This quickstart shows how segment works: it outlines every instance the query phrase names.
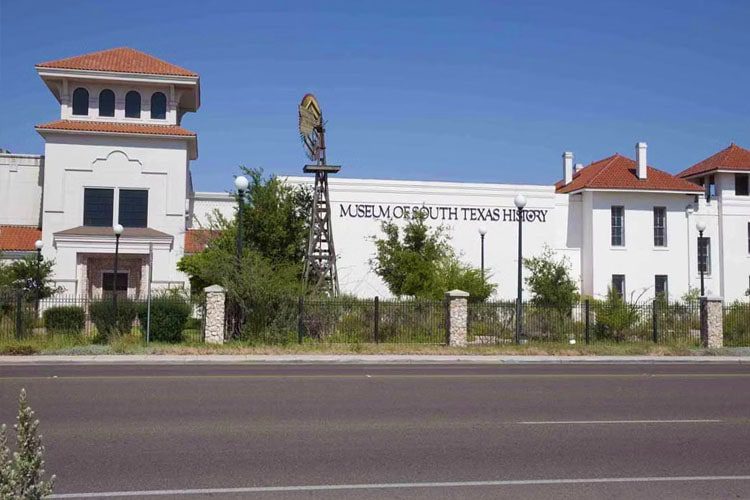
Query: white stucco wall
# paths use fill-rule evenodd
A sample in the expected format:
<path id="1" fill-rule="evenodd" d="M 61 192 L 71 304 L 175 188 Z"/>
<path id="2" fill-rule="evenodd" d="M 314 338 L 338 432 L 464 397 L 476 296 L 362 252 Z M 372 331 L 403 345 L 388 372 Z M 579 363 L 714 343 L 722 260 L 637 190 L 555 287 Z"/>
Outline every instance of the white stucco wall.
<path id="1" fill-rule="evenodd" d="M 148 227 L 172 235 L 174 239 L 171 249 L 160 248 L 155 252 L 154 281 L 165 284 L 186 282 L 186 277 L 175 268 L 183 252 L 186 213 L 188 152 L 186 142 L 182 140 L 146 137 L 96 136 L 46 133 L 43 227 L 44 256 L 56 260 L 55 276 L 59 284 L 66 287 L 69 293 L 75 293 L 78 280 L 76 268 L 76 255 L 80 252 L 89 252 L 93 250 L 56 245 L 54 233 L 83 225 L 84 187 L 113 188 L 142 188 L 148 190 Z M 114 253 L 114 243 L 104 242 L 96 250 L 102 253 Z M 147 253 L 146 246 L 121 247 L 122 252 Z M 113 224 L 117 223 L 118 197 L 115 193 Z"/>
<path id="2" fill-rule="evenodd" d="M 533 222 L 524 223 L 524 256 L 528 257 L 540 253 L 546 244 L 570 258 L 574 276 L 578 276 L 578 249 L 566 247 L 568 217 L 564 199 L 555 194 L 553 186 L 452 183 L 330 178 L 329 184 L 332 207 L 332 222 L 337 255 L 340 286 L 343 292 L 364 296 L 389 296 L 387 288 L 380 278 L 370 270 L 369 261 L 374 255 L 373 237 L 379 235 L 383 212 L 388 210 L 396 222 L 403 223 L 403 212 L 423 207 L 430 209 L 433 217 L 428 222 L 433 226 L 443 225 L 451 237 L 452 244 L 463 260 L 476 267 L 480 266 L 480 242 L 479 227 L 484 226 L 488 229 L 485 241 L 485 264 L 490 280 L 498 285 L 497 297 L 514 297 L 516 292 L 517 266 L 517 237 L 518 225 L 515 221 L 513 198 L 521 191 L 528 199 L 527 210 L 535 213 Z M 292 184 L 310 184 L 314 179 L 306 177 L 289 177 L 286 181 Z"/>
<path id="3" fill-rule="evenodd" d="M 629 192 L 593 192 L 587 194 L 591 199 L 592 214 L 591 219 L 592 257 L 590 267 L 592 288 L 584 291 L 598 297 L 605 297 L 613 274 L 624 274 L 626 278 L 626 297 L 634 299 L 651 299 L 654 295 L 655 275 L 667 275 L 669 292 L 672 299 L 678 299 L 688 288 L 689 265 L 687 239 L 689 220 L 685 208 L 692 203 L 694 197 L 679 194 Z M 625 210 L 625 245 L 621 247 L 611 245 L 611 206 L 623 206 Z M 653 208 L 658 206 L 667 208 L 667 247 L 654 247 L 653 218 Z"/>
<path id="4" fill-rule="evenodd" d="M 717 192 L 720 196 L 718 207 L 720 214 L 721 225 L 719 229 L 717 251 L 721 251 L 723 256 L 722 277 L 722 286 L 719 292 L 721 296 L 731 299 L 743 297 L 750 286 L 750 252 L 748 248 L 750 237 L 750 196 L 737 196 L 735 192 L 735 177 L 732 173 L 716 174 Z"/>
<path id="5" fill-rule="evenodd" d="M 22 225 L 37 226 L 41 223 L 40 212 L 42 197 L 42 188 L 44 173 L 44 157 L 37 155 L 0 153 L 0 225 Z"/>
<path id="6" fill-rule="evenodd" d="M 196 192 L 193 197 L 190 203 L 190 228 L 211 228 L 215 221 L 217 212 L 226 219 L 230 220 L 235 217 L 236 209 L 235 197 L 229 193 L 219 192 Z"/>

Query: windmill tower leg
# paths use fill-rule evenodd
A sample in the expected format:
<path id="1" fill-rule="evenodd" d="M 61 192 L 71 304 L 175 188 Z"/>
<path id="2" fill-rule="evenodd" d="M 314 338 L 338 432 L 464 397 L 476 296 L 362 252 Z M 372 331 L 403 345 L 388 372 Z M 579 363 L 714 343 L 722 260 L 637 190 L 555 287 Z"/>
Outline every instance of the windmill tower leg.
<path id="1" fill-rule="evenodd" d="M 316 171 L 315 177 L 308 246 L 306 257 L 304 276 L 306 285 L 320 292 L 333 296 L 337 296 L 339 292 L 335 247 L 334 248 L 331 219 L 331 210 L 328 185 L 328 176 L 327 172 Z"/>

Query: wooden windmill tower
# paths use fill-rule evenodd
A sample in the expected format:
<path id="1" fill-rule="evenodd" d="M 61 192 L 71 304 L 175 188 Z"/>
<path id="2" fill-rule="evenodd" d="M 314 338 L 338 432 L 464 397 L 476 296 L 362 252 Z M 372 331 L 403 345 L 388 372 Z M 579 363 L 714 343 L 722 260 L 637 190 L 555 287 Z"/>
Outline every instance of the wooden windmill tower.
<path id="1" fill-rule="evenodd" d="M 339 295 L 339 287 L 336 263 L 336 256 L 331 223 L 331 210 L 328 185 L 328 175 L 337 173 L 342 167 L 326 164 L 325 125 L 320 106 L 313 94 L 305 94 L 299 106 L 299 130 L 307 157 L 311 160 L 312 164 L 305 165 L 303 169 L 304 173 L 313 173 L 315 177 L 309 236 L 304 268 L 304 278 L 307 286 L 319 292 L 334 296 Z"/>

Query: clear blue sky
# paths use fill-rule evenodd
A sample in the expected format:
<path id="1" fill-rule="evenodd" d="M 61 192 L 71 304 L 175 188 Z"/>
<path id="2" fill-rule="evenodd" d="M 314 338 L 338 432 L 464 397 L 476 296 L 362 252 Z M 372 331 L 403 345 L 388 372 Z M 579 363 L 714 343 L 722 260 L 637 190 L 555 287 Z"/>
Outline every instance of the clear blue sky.
<path id="1" fill-rule="evenodd" d="M 226 190 L 239 164 L 262 167 L 269 173 L 298 174 L 305 160 L 297 134 L 296 104 L 308 90 L 318 95 L 328 122 L 329 162 L 343 164 L 342 175 L 350 177 L 506 182 L 548 184 L 560 178 L 561 151 L 571 149 L 584 164 L 617 152 L 632 156 L 635 141 L 648 141 L 650 164 L 675 173 L 733 142 L 750 148 L 750 2 L 692 1 L 488 1 L 266 2 L 194 1 L 0 1 L 0 146 L 16 152 L 41 153 L 44 145 L 32 126 L 58 117 L 55 100 L 34 71 L 34 63 L 119 46 L 131 46 L 201 74 L 202 108 L 184 119 L 182 125 L 199 133 L 199 158 L 192 166 L 196 190 Z"/>

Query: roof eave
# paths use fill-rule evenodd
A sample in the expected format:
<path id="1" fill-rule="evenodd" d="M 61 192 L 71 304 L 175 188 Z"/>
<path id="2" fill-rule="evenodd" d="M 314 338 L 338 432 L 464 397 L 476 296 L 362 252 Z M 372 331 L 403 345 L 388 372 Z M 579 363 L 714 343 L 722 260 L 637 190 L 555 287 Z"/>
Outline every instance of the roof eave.
<path id="1" fill-rule="evenodd" d="M 129 82 L 138 81 L 145 83 L 168 84 L 178 84 L 190 86 L 197 86 L 200 79 L 198 75 L 183 75 L 163 74 L 141 73 L 93 70 L 86 70 L 63 68 L 56 68 L 41 66 L 34 66 L 41 78 L 62 78 L 83 79 L 117 81 L 125 81 Z"/>
<path id="2" fill-rule="evenodd" d="M 583 187 L 567 192 L 562 192 L 558 191 L 559 194 L 569 194 L 569 195 L 581 193 L 585 191 L 594 192 L 617 192 L 640 193 L 652 193 L 669 194 L 692 195 L 702 194 L 703 190 L 702 189 L 694 190 L 676 190 L 654 189 L 647 189 L 617 188 L 593 188 Z"/>
<path id="3" fill-rule="evenodd" d="M 55 82 L 62 79 L 73 79 L 115 82 L 140 83 L 154 85 L 172 85 L 190 88 L 193 95 L 194 105 L 182 107 L 188 111 L 195 112 L 200 108 L 200 77 L 198 76 L 139 73 L 70 69 L 35 66 L 36 71 L 59 101 L 60 97 Z"/>
<path id="4" fill-rule="evenodd" d="M 707 174 L 724 173 L 732 174 L 733 173 L 750 173 L 750 166 L 746 168 L 734 169 L 729 169 L 725 167 L 721 167 L 713 168 L 689 174 L 679 174 L 679 177 L 685 179 L 691 179 L 703 176 Z"/>
<path id="5" fill-rule="evenodd" d="M 99 131 L 88 131 L 47 128 L 37 126 L 35 129 L 42 137 L 46 137 L 45 134 L 93 135 L 125 137 L 152 138 L 181 140 L 185 140 L 189 142 L 188 148 L 190 161 L 196 160 L 198 156 L 198 152 L 197 135 L 176 135 L 168 134 L 138 133 Z"/>

